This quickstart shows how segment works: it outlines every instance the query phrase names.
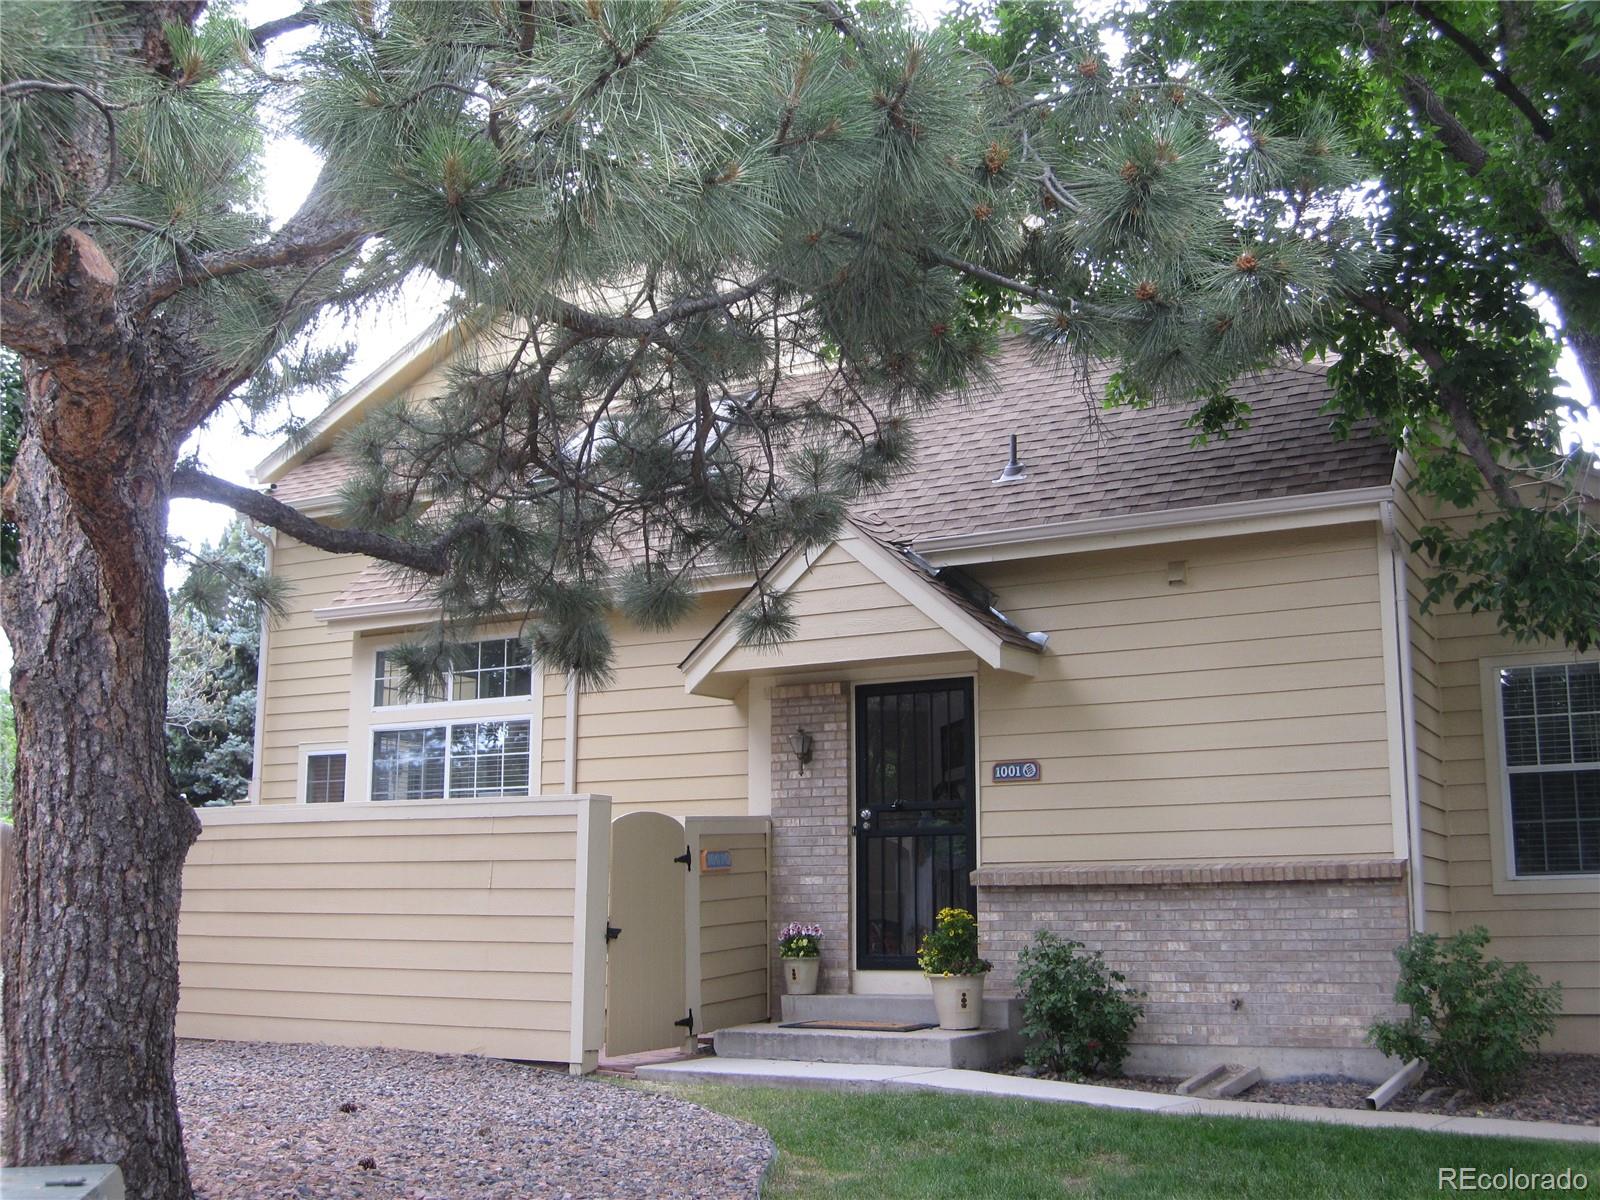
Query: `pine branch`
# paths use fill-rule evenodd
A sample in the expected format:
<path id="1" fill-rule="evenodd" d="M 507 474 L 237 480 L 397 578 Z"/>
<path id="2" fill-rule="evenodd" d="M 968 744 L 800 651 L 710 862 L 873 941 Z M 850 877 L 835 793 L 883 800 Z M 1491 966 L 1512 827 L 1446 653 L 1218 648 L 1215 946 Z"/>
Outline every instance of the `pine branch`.
<path id="1" fill-rule="evenodd" d="M 320 303 L 305 309 L 298 308 L 301 297 L 313 281 L 332 266 L 344 263 L 359 247 L 353 244 L 326 257 L 310 269 L 279 306 L 278 315 L 264 331 L 251 352 L 245 354 L 226 371 L 212 376 L 200 393 L 196 405 L 181 417 L 188 428 L 195 428 L 208 418 L 219 402 L 252 377 L 271 356 L 293 339 L 321 309 Z"/>
<path id="2" fill-rule="evenodd" d="M 729 290 L 681 300 L 647 319 L 593 312 L 566 301 L 555 301 L 553 317 L 565 329 L 588 336 L 641 338 L 664 344 L 661 334 L 672 324 L 700 314 L 726 308 L 753 296 L 777 280 L 777 272 L 767 271 L 748 283 Z"/>
<path id="3" fill-rule="evenodd" d="M 836 31 L 851 41 L 858 51 L 865 56 L 870 49 L 851 18 L 835 0 L 814 0 L 813 7 Z"/>
<path id="4" fill-rule="evenodd" d="M 212 280 L 257 270 L 301 264 L 315 265 L 321 258 L 338 253 L 370 235 L 371 229 L 353 212 L 336 210 L 324 185 L 329 176 L 326 166 L 300 209 L 270 240 L 237 250 L 220 251 L 194 256 L 189 266 L 181 262 L 175 268 L 155 277 L 147 284 L 131 308 L 141 316 L 184 289 Z"/>
<path id="5" fill-rule="evenodd" d="M 320 18 L 312 5 L 297 12 L 266 22 L 252 28 L 248 36 L 249 46 L 252 52 L 259 54 L 265 47 L 267 42 L 281 35 L 314 25 Z"/>
<path id="6" fill-rule="evenodd" d="M 107 133 L 106 168 L 102 181 L 84 203 L 91 203 L 101 195 L 116 178 L 118 166 L 118 147 L 115 112 L 125 109 L 126 105 L 113 104 L 86 87 L 71 83 L 24 79 L 10 82 L 0 87 L 0 97 L 21 96 L 36 92 L 44 92 L 75 95 L 86 100 L 99 110 L 104 119 Z"/>
<path id="7" fill-rule="evenodd" d="M 929 246 L 922 251 L 923 256 L 930 261 L 949 268 L 968 277 L 989 283 L 1041 303 L 1047 304 L 1062 311 L 1069 311 L 1072 306 L 1071 302 L 1044 289 L 1002 274 Z"/>
<path id="8" fill-rule="evenodd" d="M 360 554 L 438 577 L 449 569 L 449 552 L 455 544 L 484 532 L 484 522 L 476 517 L 464 518 L 431 542 L 420 545 L 371 531 L 333 527 L 315 520 L 266 493 L 228 482 L 189 466 L 181 466 L 173 472 L 170 497 L 206 500 L 229 507 L 304 543 L 335 554 Z"/>

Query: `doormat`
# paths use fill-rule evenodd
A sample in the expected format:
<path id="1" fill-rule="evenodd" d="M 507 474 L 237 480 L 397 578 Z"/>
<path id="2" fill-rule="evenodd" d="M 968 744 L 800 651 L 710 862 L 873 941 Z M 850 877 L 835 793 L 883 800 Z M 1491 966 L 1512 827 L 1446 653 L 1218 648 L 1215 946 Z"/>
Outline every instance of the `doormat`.
<path id="1" fill-rule="evenodd" d="M 856 1031 L 889 1033 L 905 1033 L 937 1028 L 936 1023 L 926 1023 L 859 1020 L 808 1020 L 780 1024 L 781 1028 L 800 1029 Z"/>

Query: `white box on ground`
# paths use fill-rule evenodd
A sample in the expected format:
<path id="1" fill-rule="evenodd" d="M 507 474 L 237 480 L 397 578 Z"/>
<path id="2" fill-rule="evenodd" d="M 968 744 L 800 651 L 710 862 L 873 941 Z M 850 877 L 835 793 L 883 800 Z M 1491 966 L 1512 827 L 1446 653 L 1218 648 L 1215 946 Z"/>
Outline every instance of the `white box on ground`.
<path id="1" fill-rule="evenodd" d="M 127 1200 L 119 1166 L 105 1164 L 93 1164 L 78 1166 L 17 1167 L 0 1168 L 0 1194 L 7 1200 Z"/>

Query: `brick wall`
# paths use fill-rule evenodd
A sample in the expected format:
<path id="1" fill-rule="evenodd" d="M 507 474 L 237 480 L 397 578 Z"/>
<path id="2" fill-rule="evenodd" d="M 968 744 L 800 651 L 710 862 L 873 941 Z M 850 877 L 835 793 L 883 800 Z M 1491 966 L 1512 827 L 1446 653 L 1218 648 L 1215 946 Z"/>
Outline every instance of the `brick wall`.
<path id="1" fill-rule="evenodd" d="M 980 887 L 978 908 L 983 951 L 996 965 L 989 985 L 993 995 L 1014 993 L 1018 953 L 1041 927 L 1104 952 L 1108 965 L 1125 973 L 1130 983 L 1148 993 L 1135 1041 L 1165 1045 L 1268 1046 L 1316 1050 L 1360 1048 L 1370 1021 L 1393 1013 L 1392 994 L 1397 972 L 1392 950 L 1408 933 L 1407 899 L 1402 878 L 1272 879 L 1250 881 L 1026 885 Z"/>
<path id="2" fill-rule="evenodd" d="M 849 746 L 848 689 L 842 682 L 777 686 L 771 693 L 772 769 L 772 914 L 775 930 L 792 921 L 815 922 L 824 929 L 820 991 L 841 993 L 849 991 Z M 802 727 L 813 737 L 812 761 L 801 770 L 790 745 L 790 735 Z M 772 979 L 781 981 L 781 973 L 775 968 Z"/>

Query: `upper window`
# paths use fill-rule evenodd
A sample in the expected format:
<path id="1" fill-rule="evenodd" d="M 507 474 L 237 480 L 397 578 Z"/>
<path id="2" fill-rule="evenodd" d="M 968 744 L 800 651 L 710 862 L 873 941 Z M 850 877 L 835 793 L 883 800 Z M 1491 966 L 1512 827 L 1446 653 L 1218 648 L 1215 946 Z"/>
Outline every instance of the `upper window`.
<path id="1" fill-rule="evenodd" d="M 518 637 L 480 641 L 461 647 L 462 665 L 447 672 L 443 680 L 418 690 L 408 681 L 391 655 L 381 650 L 376 653 L 374 703 L 380 707 L 415 704 L 523 697 L 532 695 L 533 670 L 530 650 Z"/>
<path id="2" fill-rule="evenodd" d="M 1519 877 L 1600 873 L 1600 661 L 1566 664 L 1505 667 L 1498 672 L 1500 716 L 1503 730 L 1506 789 L 1510 810 L 1513 874 Z"/>

